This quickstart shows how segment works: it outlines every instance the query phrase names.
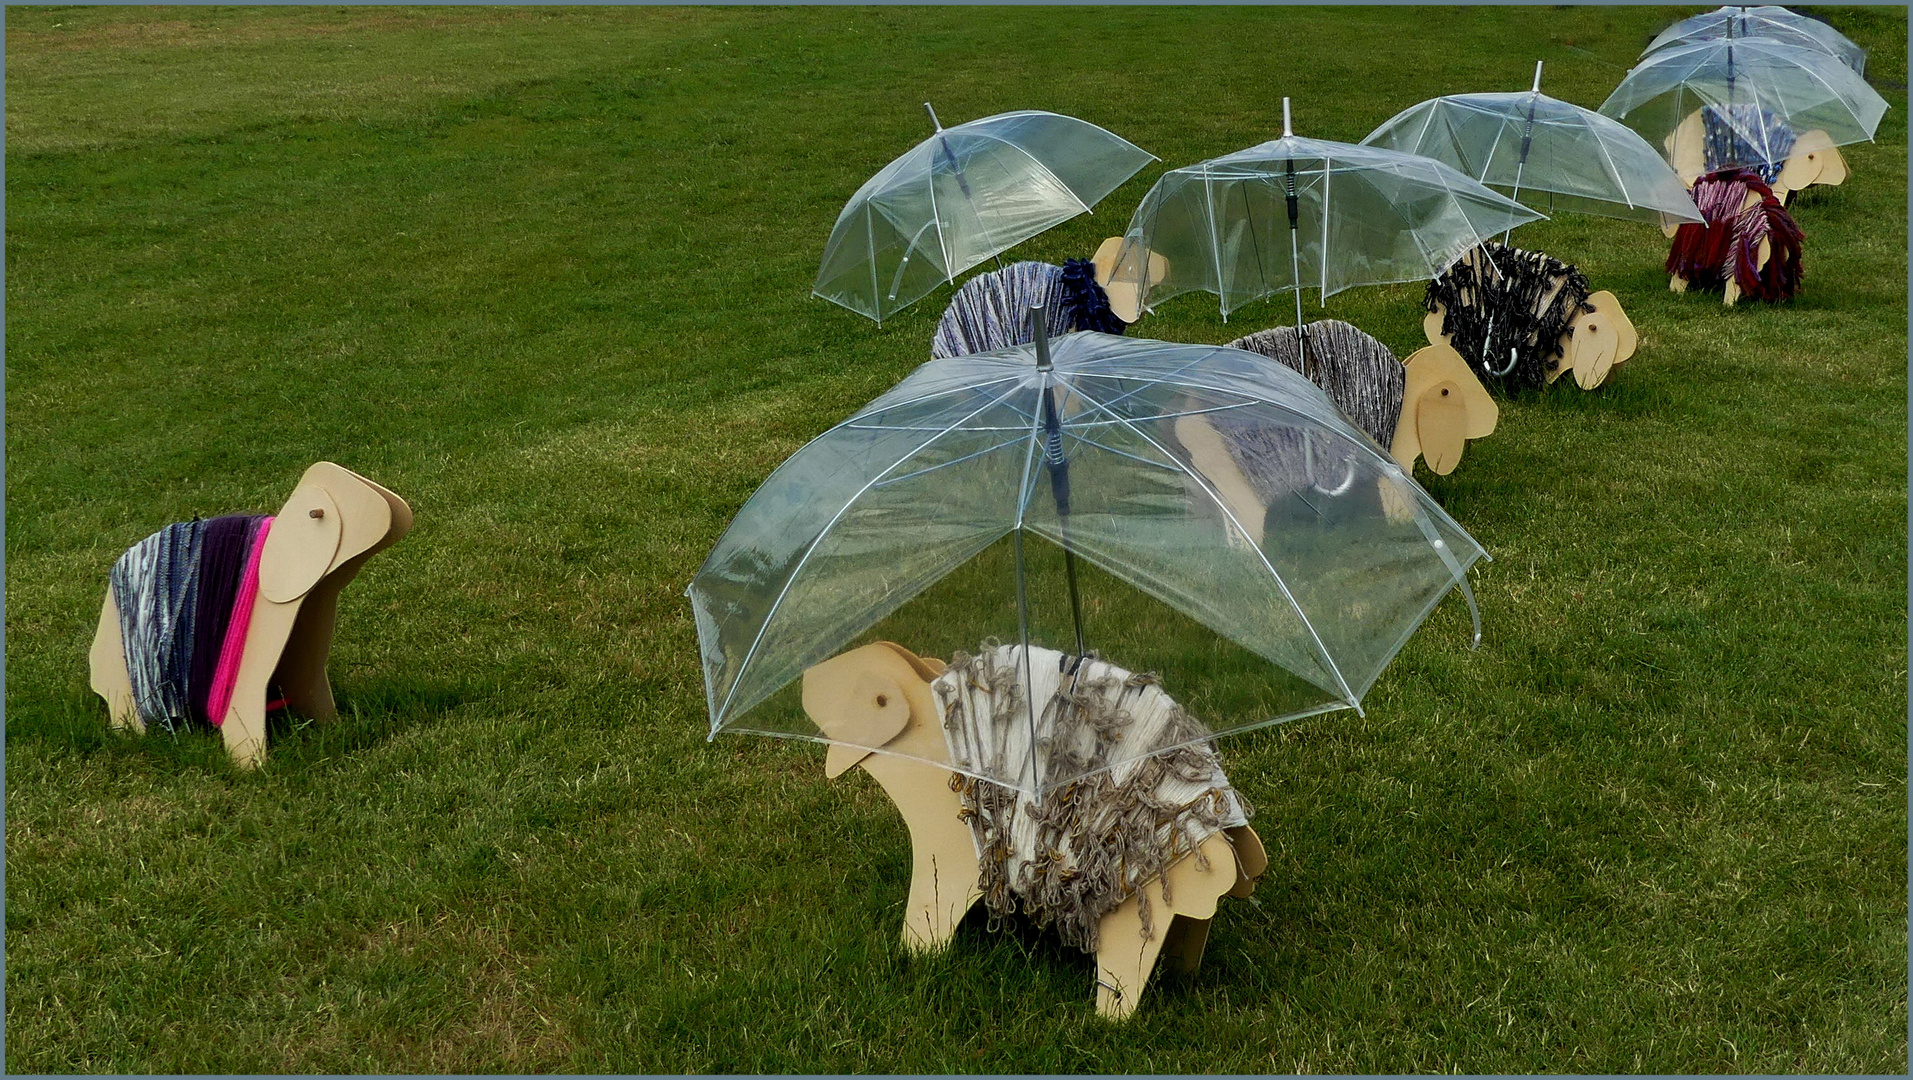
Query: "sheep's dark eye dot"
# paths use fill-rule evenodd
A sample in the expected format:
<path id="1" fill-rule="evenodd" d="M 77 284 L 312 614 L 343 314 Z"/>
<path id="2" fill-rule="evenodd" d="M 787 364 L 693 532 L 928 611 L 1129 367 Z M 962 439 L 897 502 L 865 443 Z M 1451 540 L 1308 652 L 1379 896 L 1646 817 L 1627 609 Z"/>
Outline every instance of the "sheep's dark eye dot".
<path id="1" fill-rule="evenodd" d="M 1443 389 L 1441 392 L 1442 396 L 1449 396 L 1451 390 L 1447 389 Z"/>
<path id="2" fill-rule="evenodd" d="M 886 695 L 877 695 L 876 702 L 877 707 L 882 708 L 887 707 L 888 699 Z"/>

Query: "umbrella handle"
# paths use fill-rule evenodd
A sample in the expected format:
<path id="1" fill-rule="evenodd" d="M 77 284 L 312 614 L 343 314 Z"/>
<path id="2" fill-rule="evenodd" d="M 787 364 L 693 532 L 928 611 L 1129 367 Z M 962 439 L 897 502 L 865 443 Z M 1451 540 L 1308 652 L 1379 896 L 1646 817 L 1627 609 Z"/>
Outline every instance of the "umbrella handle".
<path id="1" fill-rule="evenodd" d="M 891 284 L 887 299 L 894 302 L 901 286 L 901 280 L 911 258 L 910 252 L 914 250 L 922 235 L 937 223 L 934 219 L 922 227 L 914 234 L 905 250 Z"/>

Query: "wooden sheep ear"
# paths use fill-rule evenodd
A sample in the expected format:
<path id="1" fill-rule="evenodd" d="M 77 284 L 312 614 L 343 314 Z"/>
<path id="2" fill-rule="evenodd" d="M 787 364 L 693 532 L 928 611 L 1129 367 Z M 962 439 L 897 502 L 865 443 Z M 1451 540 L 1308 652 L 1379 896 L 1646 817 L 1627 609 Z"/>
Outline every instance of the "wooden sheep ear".
<path id="1" fill-rule="evenodd" d="M 1844 160 L 1824 130 L 1814 129 L 1801 133 L 1795 140 L 1792 152 L 1771 186 L 1776 196 L 1784 200 L 1788 191 L 1798 191 L 1812 184 L 1837 185 L 1846 179 L 1847 170 Z"/>
<path id="2" fill-rule="evenodd" d="M 1842 183 L 1848 178 L 1849 168 L 1842 153 L 1835 147 L 1830 145 L 1825 148 L 1813 151 L 1812 156 L 1820 160 L 1822 166 L 1814 182 L 1828 186 L 1836 186 Z"/>
<path id="3" fill-rule="evenodd" d="M 1451 473 L 1459 461 L 1466 443 L 1467 411 L 1461 396 L 1461 386 L 1450 380 L 1444 380 L 1425 391 L 1416 399 L 1414 424 L 1423 455 L 1431 470 L 1440 476 Z"/>
<path id="4" fill-rule="evenodd" d="M 1603 382 L 1612 366 L 1618 343 L 1618 331 L 1612 320 L 1600 312 L 1582 313 L 1575 323 L 1574 338 L 1575 342 L 1573 368 L 1576 382 L 1584 390 L 1594 389 Z"/>
<path id="5" fill-rule="evenodd" d="M 305 595 L 336 562 L 340 550 L 344 517 L 330 493 L 317 483 L 303 483 L 277 513 L 261 553 L 259 576 L 259 594 L 273 603 L 285 604 Z"/>
<path id="6" fill-rule="evenodd" d="M 336 464 L 319 461 L 305 472 L 297 489 L 277 513 L 260 557 L 260 595 L 273 603 L 282 604 L 301 598 L 332 570 L 396 541 L 410 526 L 413 515 L 404 501 Z"/>
<path id="7" fill-rule="evenodd" d="M 1453 346 L 1436 344 L 1419 350 L 1404 360 L 1405 376 L 1403 403 L 1391 452 L 1404 469 L 1411 470 L 1416 456 L 1425 457 L 1435 473 L 1445 476 L 1459 460 L 1462 441 L 1485 437 L 1493 432 L 1498 419 L 1498 406 Z"/>
<path id="8" fill-rule="evenodd" d="M 1813 151 L 1800 149 L 1798 145 L 1780 169 L 1770 187 L 1776 198 L 1785 201 L 1789 192 L 1803 189 L 1814 183 L 1823 170 L 1824 164 Z"/>
<path id="9" fill-rule="evenodd" d="M 900 675 L 907 677 L 917 674 L 885 642 L 854 649 L 806 670 L 802 683 L 802 704 L 807 714 L 827 738 L 833 740 L 826 757 L 826 776 L 833 779 L 903 733 L 911 720 L 911 708 Z"/>
<path id="10" fill-rule="evenodd" d="M 1423 321 L 1423 327 L 1425 336 L 1430 345 L 1452 345 L 1450 337 L 1442 332 L 1446 312 L 1443 305 L 1437 304 L 1435 309 L 1427 313 Z"/>

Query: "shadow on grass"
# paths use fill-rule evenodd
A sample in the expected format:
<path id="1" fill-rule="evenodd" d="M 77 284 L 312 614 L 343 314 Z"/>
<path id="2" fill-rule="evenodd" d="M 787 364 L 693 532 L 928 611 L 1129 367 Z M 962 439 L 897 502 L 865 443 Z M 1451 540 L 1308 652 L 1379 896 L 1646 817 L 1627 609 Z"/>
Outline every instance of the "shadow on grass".
<path id="1" fill-rule="evenodd" d="M 280 710 L 268 716 L 269 761 L 274 772 L 297 772 L 316 764 L 381 746 L 420 724 L 443 719 L 465 705 L 494 698 L 497 687 L 463 682 L 420 683 L 415 681 L 379 680 L 338 695 L 336 720 L 319 721 Z M 166 776 L 223 772 L 233 769 L 218 732 L 203 726 L 172 733 L 154 729 L 142 734 L 108 725 L 104 704 L 92 693 L 68 693 L 9 716 L 6 731 L 7 744 L 38 743 L 49 751 L 83 757 L 105 756 L 108 760 L 149 769 Z"/>

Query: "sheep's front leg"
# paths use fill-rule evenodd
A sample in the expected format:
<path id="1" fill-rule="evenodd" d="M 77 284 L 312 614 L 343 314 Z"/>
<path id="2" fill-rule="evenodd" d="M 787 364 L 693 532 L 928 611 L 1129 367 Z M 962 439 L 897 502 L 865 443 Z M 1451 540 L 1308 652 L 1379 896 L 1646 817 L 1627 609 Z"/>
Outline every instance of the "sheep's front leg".
<path id="1" fill-rule="evenodd" d="M 958 794 L 950 789 L 950 771 L 902 757 L 874 754 L 860 763 L 881 785 L 897 807 L 912 836 L 912 878 L 902 931 L 906 949 L 920 953 L 938 950 L 948 944 L 965 914 L 980 896 L 980 868 L 970 827 L 957 817 L 962 806 Z"/>

